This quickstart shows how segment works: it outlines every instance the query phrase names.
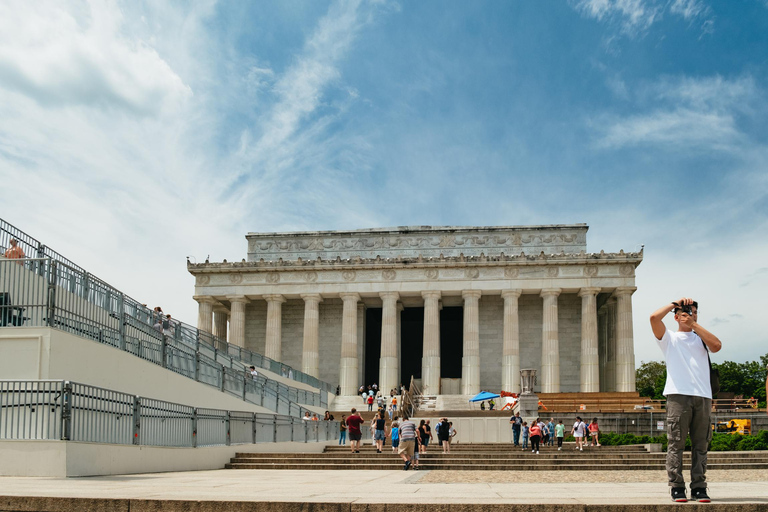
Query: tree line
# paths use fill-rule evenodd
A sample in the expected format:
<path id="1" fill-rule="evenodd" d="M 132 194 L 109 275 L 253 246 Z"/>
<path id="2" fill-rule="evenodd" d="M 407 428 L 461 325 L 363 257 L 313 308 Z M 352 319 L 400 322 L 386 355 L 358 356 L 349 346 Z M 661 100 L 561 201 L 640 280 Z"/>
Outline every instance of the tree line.
<path id="1" fill-rule="evenodd" d="M 766 366 L 768 366 L 768 353 L 760 357 L 760 361 L 749 361 L 741 363 L 728 361 L 718 364 L 713 362 L 713 367 L 719 370 L 720 376 L 720 394 L 729 393 L 746 398 L 756 398 L 761 408 L 766 407 L 766 392 L 765 388 L 766 376 Z M 666 380 L 666 366 L 664 362 L 658 361 L 642 362 L 636 373 L 636 388 L 640 395 L 656 399 L 664 399 L 663 392 Z"/>

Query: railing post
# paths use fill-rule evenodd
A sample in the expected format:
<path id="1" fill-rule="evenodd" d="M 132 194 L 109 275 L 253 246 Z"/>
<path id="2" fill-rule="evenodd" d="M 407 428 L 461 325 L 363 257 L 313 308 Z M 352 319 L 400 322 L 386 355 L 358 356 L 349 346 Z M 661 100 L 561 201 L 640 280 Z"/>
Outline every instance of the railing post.
<path id="1" fill-rule="evenodd" d="M 47 296 L 47 323 L 49 327 L 55 327 L 56 295 L 56 285 L 57 263 L 49 258 L 48 263 L 49 273 L 48 277 Z"/>
<path id="2" fill-rule="evenodd" d="M 37 258 L 41 259 L 45 257 L 45 245 L 38 242 L 37 254 Z M 40 276 L 44 276 L 44 263 L 41 261 L 36 262 L 37 268 L 37 272 Z"/>
<path id="3" fill-rule="evenodd" d="M 125 312 L 125 298 L 123 293 L 120 293 L 118 297 L 118 301 L 119 321 L 120 319 L 119 328 L 119 346 L 120 350 L 125 351 L 126 349 L 126 343 L 125 339 L 127 318 L 129 316 Z"/>
<path id="4" fill-rule="evenodd" d="M 230 411 L 226 411 L 225 421 L 226 433 L 226 446 L 230 446 L 231 444 L 231 435 L 230 428 L 231 420 Z"/>
<path id="5" fill-rule="evenodd" d="M 246 401 L 246 388 L 248 384 L 248 380 L 249 378 L 253 379 L 252 378 L 249 374 L 245 374 L 243 377 L 243 393 L 242 397 L 243 401 Z"/>
<path id="6" fill-rule="evenodd" d="M 220 391 L 224 392 L 225 388 L 225 369 L 224 365 L 220 365 Z"/>
<path id="7" fill-rule="evenodd" d="M 72 400 L 72 386 L 70 381 L 64 381 L 63 385 L 62 396 L 63 401 L 62 408 L 62 418 L 61 440 L 71 440 Z"/>
<path id="8" fill-rule="evenodd" d="M 199 382 L 200 380 L 200 355 L 199 351 L 195 351 L 195 368 L 194 375 L 195 381 Z"/>
<path id="9" fill-rule="evenodd" d="M 161 365 L 163 368 L 167 368 L 167 346 L 166 335 L 162 333 L 161 346 Z"/>
<path id="10" fill-rule="evenodd" d="M 83 277 L 83 284 L 82 288 L 83 296 L 84 299 L 88 300 L 89 292 L 89 274 L 88 272 L 84 272 Z"/>
<path id="11" fill-rule="evenodd" d="M 277 416 L 275 415 L 273 415 L 273 442 L 276 443 L 277 441 Z"/>
<path id="12" fill-rule="evenodd" d="M 134 396 L 133 399 L 133 444 L 136 445 L 140 444 L 140 429 L 141 425 L 140 422 L 141 418 L 140 411 L 140 396 Z"/>
<path id="13" fill-rule="evenodd" d="M 306 443 L 308 442 L 309 432 L 308 433 L 309 427 L 309 421 L 304 421 L 302 420 L 304 424 L 304 442 Z"/>
<path id="14" fill-rule="evenodd" d="M 256 444 L 257 433 L 256 428 L 257 424 L 257 420 L 256 413 L 252 413 L 252 444 Z"/>
<path id="15" fill-rule="evenodd" d="M 193 447 L 196 448 L 197 446 L 197 435 L 198 417 L 197 413 L 198 409 L 194 407 L 193 411 L 192 420 L 192 427 Z"/>

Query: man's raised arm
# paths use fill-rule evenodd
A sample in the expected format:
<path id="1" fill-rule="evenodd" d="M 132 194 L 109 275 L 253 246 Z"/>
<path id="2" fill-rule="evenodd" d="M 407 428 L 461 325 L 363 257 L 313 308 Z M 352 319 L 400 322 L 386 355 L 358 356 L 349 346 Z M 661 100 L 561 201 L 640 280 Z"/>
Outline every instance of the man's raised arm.
<path id="1" fill-rule="evenodd" d="M 676 307 L 671 303 L 670 303 L 655 311 L 651 316 L 650 319 L 651 326 L 654 334 L 658 340 L 661 340 L 664 335 L 666 331 L 666 327 L 663 322 L 663 318 L 671 311 Z"/>

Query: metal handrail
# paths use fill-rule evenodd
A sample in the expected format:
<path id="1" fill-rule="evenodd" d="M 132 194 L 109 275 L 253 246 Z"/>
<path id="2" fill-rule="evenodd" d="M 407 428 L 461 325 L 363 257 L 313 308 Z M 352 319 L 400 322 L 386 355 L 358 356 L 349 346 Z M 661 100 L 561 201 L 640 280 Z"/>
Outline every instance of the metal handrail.
<path id="1" fill-rule="evenodd" d="M 117 290 L 36 239 L 2 219 L 0 221 L 0 256 L 8 246 L 11 238 L 15 238 L 28 259 L 49 259 L 63 264 L 83 274 L 85 283 L 99 283 L 103 286 L 113 289 L 120 297 L 126 313 L 152 326 L 153 311 L 135 299 Z M 335 389 L 331 384 L 297 370 L 285 364 L 270 359 L 262 355 L 237 346 L 212 335 L 193 326 L 173 319 L 174 330 L 180 333 L 187 332 L 189 338 L 218 350 L 240 354 L 239 359 L 245 363 L 263 368 L 282 375 L 281 369 L 285 368 L 284 377 L 307 384 L 326 392 L 333 393 Z"/>
<path id="2" fill-rule="evenodd" d="M 254 380 L 241 363 L 229 354 L 204 345 L 186 340 L 179 330 L 161 333 L 125 311 L 124 297 L 120 293 L 99 280 L 63 263 L 46 258 L 25 258 L 21 259 L 0 259 L 0 326 L 12 326 L 27 325 L 52 327 L 114 347 L 207 385 L 212 386 L 250 402 L 266 406 L 260 388 L 268 387 L 279 397 L 296 406 L 287 408 L 301 414 L 307 411 L 299 403 L 320 407 L 327 405 L 327 395 L 323 392 L 312 392 L 292 387 L 262 376 Z M 275 399 L 274 408 L 278 405 Z"/>
<path id="3" fill-rule="evenodd" d="M 56 380 L 0 380 L 0 439 L 29 440 L 57 440 L 114 444 L 186 447 L 219 446 L 284 441 L 326 441 L 338 438 L 338 422 L 322 421 L 323 425 L 308 425 L 299 418 L 280 414 L 269 414 L 200 408 L 138 396 L 70 381 Z M 291 425 L 290 439 L 277 436 L 277 423 Z M 295 437 L 293 430 L 304 433 Z M 270 435 L 262 435 L 268 430 Z"/>

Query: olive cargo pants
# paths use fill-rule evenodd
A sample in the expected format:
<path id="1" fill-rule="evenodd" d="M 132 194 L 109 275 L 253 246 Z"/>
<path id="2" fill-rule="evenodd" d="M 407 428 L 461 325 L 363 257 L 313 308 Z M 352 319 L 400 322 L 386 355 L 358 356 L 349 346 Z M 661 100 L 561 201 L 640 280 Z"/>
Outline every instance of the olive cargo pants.
<path id="1" fill-rule="evenodd" d="M 710 419 L 711 405 L 711 399 L 697 396 L 679 395 L 667 395 L 666 418 L 668 442 L 666 465 L 670 487 L 685 487 L 685 481 L 683 475 L 683 455 L 686 438 L 690 433 L 692 450 L 691 455 L 691 489 L 707 487 L 706 478 L 707 453 L 712 434 Z"/>

